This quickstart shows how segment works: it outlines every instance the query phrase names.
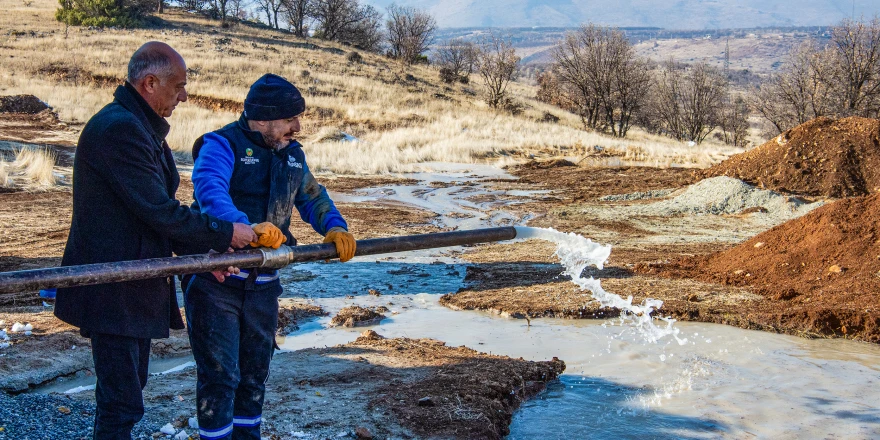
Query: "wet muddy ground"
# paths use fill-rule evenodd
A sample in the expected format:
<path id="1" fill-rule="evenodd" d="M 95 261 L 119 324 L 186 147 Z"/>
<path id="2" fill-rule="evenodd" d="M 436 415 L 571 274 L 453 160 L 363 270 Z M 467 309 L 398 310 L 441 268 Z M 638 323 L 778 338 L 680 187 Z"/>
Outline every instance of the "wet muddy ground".
<path id="1" fill-rule="evenodd" d="M 562 362 L 531 362 L 483 354 L 463 347 L 451 348 L 438 341 L 400 338 L 384 339 L 371 335 L 341 346 L 279 353 L 272 365 L 265 429 L 272 438 L 295 438 L 302 432 L 325 437 L 356 436 L 358 427 L 378 438 L 392 437 L 495 438 L 505 434 L 512 412 L 564 369 Z M 750 290 L 685 279 L 669 279 L 636 273 L 636 265 L 720 251 L 763 231 L 766 227 L 749 219 L 753 215 L 613 218 L 582 216 L 579 206 L 610 206 L 637 202 L 602 202 L 600 196 L 683 187 L 693 181 L 692 170 L 636 167 L 587 168 L 556 164 L 535 164 L 510 170 L 519 180 L 497 179 L 488 185 L 509 191 L 499 195 L 479 195 L 480 199 L 495 197 L 514 203 L 505 208 L 521 216 L 530 215 L 529 225 L 579 233 L 615 247 L 603 271 L 590 269 L 608 290 L 637 301 L 650 296 L 664 301 L 661 314 L 684 320 L 710 322 L 806 336 L 822 336 L 815 328 L 781 321 L 763 311 L 785 306 L 785 300 L 770 300 Z M 440 303 L 450 308 L 481 310 L 529 320 L 543 317 L 602 318 L 614 316 L 615 310 L 599 310 L 585 293 L 563 277 L 551 244 L 531 241 L 467 247 L 459 256 L 468 262 L 463 289 L 443 296 Z M 18 393 L 61 376 L 69 379 L 91 374 L 88 341 L 51 316 L 51 301 L 45 303 L 33 291 L 0 297 L 0 322 L 32 322 L 34 335 L 10 334 L 12 345 L 0 351 L 0 385 L 8 392 Z M 0 192 L 0 272 L 57 265 L 67 236 L 70 213 L 69 188 L 36 193 Z M 435 232 L 448 229 L 432 211 L 382 200 L 336 202 L 358 239 Z M 147 389 L 148 416 L 139 428 L 144 436 L 154 433 L 157 426 L 194 415 L 194 369 L 152 377 Z M 350 194 L 365 188 L 414 184 L 410 179 L 391 177 L 350 177 L 318 176 L 332 193 Z M 177 332 L 168 340 L 154 343 L 154 356 L 159 359 L 188 354 L 185 332 Z M 292 325 L 324 312 L 305 302 L 292 306 L 285 324 Z M 322 239 L 306 225 L 295 222 L 292 231 L 302 244 L 318 243 Z M 83 417 L 89 417 L 91 391 L 63 397 L 84 404 Z M 191 201 L 191 184 L 184 168 L 179 198 L 185 203 Z M 524 189 L 545 191 L 526 198 L 515 193 Z M 467 186 L 467 181 L 452 183 L 437 182 L 436 187 Z M 26 400 L 27 393 L 13 397 Z"/>

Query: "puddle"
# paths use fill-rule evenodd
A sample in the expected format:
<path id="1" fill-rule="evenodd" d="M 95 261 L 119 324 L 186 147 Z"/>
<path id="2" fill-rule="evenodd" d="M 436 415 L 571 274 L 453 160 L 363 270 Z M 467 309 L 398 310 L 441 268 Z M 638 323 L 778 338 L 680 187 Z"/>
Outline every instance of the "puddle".
<path id="1" fill-rule="evenodd" d="M 35 393 L 46 394 L 50 393 L 71 394 L 94 390 L 96 381 L 92 374 L 87 375 L 79 374 L 73 377 L 60 378 L 56 379 L 50 383 L 39 387 L 31 391 Z M 150 376 L 155 376 L 169 374 L 191 368 L 195 368 L 195 362 L 192 356 L 181 356 L 179 357 L 151 360 L 149 366 Z"/>
<path id="2" fill-rule="evenodd" d="M 552 195 L 552 191 L 542 190 L 493 190 L 488 187 L 486 180 L 515 180 L 516 178 L 503 170 L 490 165 L 478 164 L 455 164 L 431 162 L 418 165 L 423 171 L 401 175 L 419 181 L 414 185 L 391 185 L 359 189 L 352 195 L 341 196 L 333 193 L 334 200 L 345 202 L 358 202 L 379 200 L 405 204 L 438 213 L 439 217 L 436 221 L 438 226 L 457 229 L 470 229 L 482 227 L 523 224 L 529 220 L 531 216 L 524 217 L 507 211 L 503 207 L 518 203 L 514 198 L 546 197 Z M 496 200 L 501 196 L 508 200 Z"/>
<path id="3" fill-rule="evenodd" d="M 437 294 L 395 295 L 321 298 L 314 301 L 333 314 L 347 305 L 375 306 L 384 305 L 395 313 L 376 326 L 352 328 L 329 327 L 330 316 L 309 322 L 298 331 L 278 341 L 284 350 L 331 346 L 352 341 L 367 327 L 386 337 L 436 338 L 452 346 L 464 345 L 484 352 L 544 361 L 555 356 L 567 362 L 566 374 L 537 399 L 529 401 L 515 414 L 509 439 L 555 438 L 814 438 L 818 437 L 869 438 L 880 435 L 880 398 L 875 389 L 880 383 L 880 347 L 840 340 L 815 341 L 712 324 L 679 322 L 675 325 L 689 342 L 680 346 L 673 338 L 658 344 L 648 344 L 630 327 L 615 326 L 600 320 L 535 319 L 530 326 L 523 320 L 510 319 L 483 312 L 453 311 L 438 304 Z"/>

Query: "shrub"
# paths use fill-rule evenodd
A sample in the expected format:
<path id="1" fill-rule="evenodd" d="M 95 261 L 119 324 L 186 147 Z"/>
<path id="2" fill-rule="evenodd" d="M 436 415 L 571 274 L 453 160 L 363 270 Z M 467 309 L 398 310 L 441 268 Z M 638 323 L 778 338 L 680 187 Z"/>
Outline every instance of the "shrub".
<path id="1" fill-rule="evenodd" d="M 361 54 L 359 52 L 355 51 L 350 51 L 346 56 L 346 60 L 350 63 L 361 63 L 363 62 L 363 58 Z"/>
<path id="2" fill-rule="evenodd" d="M 144 17 L 152 8 L 153 4 L 147 0 L 59 0 L 61 7 L 55 11 L 55 19 L 68 25 L 81 26 L 112 27 L 122 27 L 127 28 L 140 26 Z"/>

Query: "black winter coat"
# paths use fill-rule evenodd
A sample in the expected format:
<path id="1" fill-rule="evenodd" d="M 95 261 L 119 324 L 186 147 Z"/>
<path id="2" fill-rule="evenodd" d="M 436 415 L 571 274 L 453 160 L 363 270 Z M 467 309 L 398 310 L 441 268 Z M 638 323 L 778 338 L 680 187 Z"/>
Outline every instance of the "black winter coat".
<path id="1" fill-rule="evenodd" d="M 180 179 L 171 152 L 164 139 L 170 128 L 167 122 L 151 109 L 133 86 L 127 83 L 114 91 L 115 100 L 92 117 L 81 133 L 74 161 L 73 182 L 73 208 L 70 232 L 62 260 L 63 266 L 172 256 L 172 252 L 203 253 L 211 249 L 223 252 L 230 246 L 233 230 L 232 223 L 214 218 L 182 206 L 175 198 Z M 142 338 L 163 338 L 169 336 L 169 328 L 184 329 L 179 311 L 173 278 L 156 278 L 146 280 L 58 289 L 54 314 L 64 321 L 80 328 L 84 335 L 94 332 Z"/>

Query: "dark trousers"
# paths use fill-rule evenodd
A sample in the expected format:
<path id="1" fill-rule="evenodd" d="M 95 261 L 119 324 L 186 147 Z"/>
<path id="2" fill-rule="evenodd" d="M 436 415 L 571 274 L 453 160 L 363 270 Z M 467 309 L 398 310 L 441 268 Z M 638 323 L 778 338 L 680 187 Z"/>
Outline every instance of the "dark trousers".
<path id="1" fill-rule="evenodd" d="M 90 334 L 95 372 L 97 380 L 95 395 L 97 408 L 95 417 L 94 438 L 98 440 L 124 439 L 130 440 L 132 427 L 144 416 L 142 391 L 147 382 L 150 350 L 150 339 L 95 333 Z"/>
<path id="2" fill-rule="evenodd" d="M 270 361 L 273 353 L 278 311 L 278 298 L 283 290 L 278 282 L 255 290 L 227 286 L 198 276 L 186 279 L 185 302 L 187 324 L 192 350 L 197 366 L 197 411 L 200 439 L 260 439 L 260 425 L 266 382 L 268 378 Z"/>

